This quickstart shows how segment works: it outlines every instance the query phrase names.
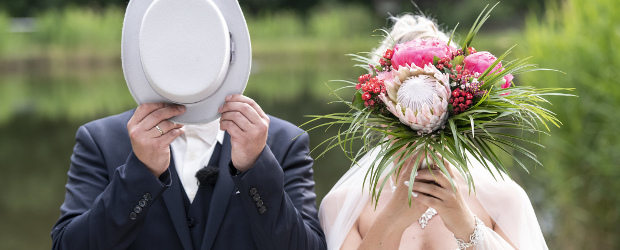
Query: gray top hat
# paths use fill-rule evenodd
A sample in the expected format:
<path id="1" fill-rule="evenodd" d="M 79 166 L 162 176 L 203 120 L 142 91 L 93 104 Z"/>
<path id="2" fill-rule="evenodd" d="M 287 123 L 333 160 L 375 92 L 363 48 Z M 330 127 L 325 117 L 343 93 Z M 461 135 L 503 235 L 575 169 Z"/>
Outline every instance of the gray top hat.
<path id="1" fill-rule="evenodd" d="M 126 82 L 131 93 L 138 104 L 160 102 L 186 105 L 186 113 L 171 119 L 174 123 L 189 124 L 202 124 L 210 122 L 220 117 L 216 109 L 224 103 L 226 95 L 243 93 L 249 76 L 251 65 L 251 48 L 249 34 L 245 20 L 237 0 L 131 0 L 127 8 L 122 33 L 122 63 Z"/>

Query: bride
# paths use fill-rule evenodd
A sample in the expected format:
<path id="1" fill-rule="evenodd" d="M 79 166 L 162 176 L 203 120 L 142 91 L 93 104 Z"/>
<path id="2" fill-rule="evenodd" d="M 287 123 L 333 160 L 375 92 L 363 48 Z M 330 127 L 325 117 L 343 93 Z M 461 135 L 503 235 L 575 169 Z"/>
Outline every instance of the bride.
<path id="1" fill-rule="evenodd" d="M 473 161 L 468 164 L 473 177 L 475 190 L 469 191 L 468 186 L 463 177 L 452 167 L 447 169 L 454 181 L 456 192 L 445 175 L 434 166 L 427 166 L 427 161 L 406 163 L 400 175 L 384 176 L 390 184 L 384 187 L 377 202 L 372 202 L 369 194 L 368 183 L 363 187 L 366 172 L 378 153 L 371 151 L 344 175 L 324 198 L 320 206 L 320 220 L 326 236 L 329 249 L 481 249 L 548 249 L 529 199 L 521 187 L 503 173 L 493 172 L 493 175 L 478 162 Z M 405 15 L 394 19 L 394 25 L 389 34 L 396 43 L 401 43 L 416 39 L 437 38 L 448 42 L 447 36 L 438 29 L 434 22 L 422 16 Z M 408 190 L 408 184 L 402 176 L 409 176 L 414 166 L 419 168 L 412 190 Z M 373 54 L 379 54 L 387 48 L 385 40 Z M 412 191 L 411 206 L 408 201 L 409 191 Z"/>

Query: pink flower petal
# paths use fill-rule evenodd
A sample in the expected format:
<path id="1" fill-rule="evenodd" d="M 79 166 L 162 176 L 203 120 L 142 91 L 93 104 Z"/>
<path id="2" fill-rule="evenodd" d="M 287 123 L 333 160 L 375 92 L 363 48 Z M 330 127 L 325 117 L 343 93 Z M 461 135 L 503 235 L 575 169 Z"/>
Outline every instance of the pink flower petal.
<path id="1" fill-rule="evenodd" d="M 421 113 L 423 112 L 418 112 L 417 117 L 416 115 L 417 120 L 417 124 L 420 125 L 424 126 L 429 124 L 430 122 L 430 120 Z"/>
<path id="2" fill-rule="evenodd" d="M 464 69 L 465 69 L 471 72 L 475 72 L 482 73 L 486 71 L 488 67 L 492 65 L 497 59 L 495 56 L 488 52 L 482 51 L 483 52 L 478 52 L 470 55 L 464 58 Z M 501 63 L 498 63 L 491 73 L 502 71 L 502 67 Z"/>
<path id="3" fill-rule="evenodd" d="M 422 106 L 421 110 L 420 110 L 423 115 L 427 118 L 430 119 L 433 115 L 431 113 L 430 108 L 425 102 Z"/>
<path id="4" fill-rule="evenodd" d="M 442 106 L 441 107 L 442 102 L 438 95 L 434 95 L 433 98 L 433 114 L 435 115 L 443 113 L 444 110 Z"/>
<path id="5" fill-rule="evenodd" d="M 503 89 L 507 88 L 511 86 L 511 82 L 514 78 L 511 74 L 507 74 L 509 75 L 504 76 L 505 81 L 506 81 L 505 83 L 501 85 L 502 90 Z"/>
<path id="6" fill-rule="evenodd" d="M 454 49 L 446 44 L 446 42 L 436 39 L 428 39 L 426 40 L 417 39 L 399 44 L 394 47 L 394 54 L 392 58 L 392 64 L 394 68 L 398 70 L 399 67 L 409 64 L 414 64 L 419 67 L 423 67 L 428 64 L 433 62 L 434 57 L 443 58 L 448 57 Z"/>
<path id="7" fill-rule="evenodd" d="M 411 109 L 406 109 L 405 114 L 405 116 L 406 120 L 407 120 L 412 123 L 416 123 L 417 121 L 416 117 L 414 113 Z"/>

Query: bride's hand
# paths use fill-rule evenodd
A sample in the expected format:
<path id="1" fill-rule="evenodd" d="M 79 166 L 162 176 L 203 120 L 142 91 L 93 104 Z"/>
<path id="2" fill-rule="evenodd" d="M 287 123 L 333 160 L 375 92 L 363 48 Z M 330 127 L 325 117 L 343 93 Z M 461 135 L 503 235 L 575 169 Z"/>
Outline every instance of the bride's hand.
<path id="1" fill-rule="evenodd" d="M 405 163 L 404 168 L 399 175 L 397 180 L 395 175 L 391 177 L 396 188 L 393 193 L 392 196 L 386 205 L 384 212 L 390 214 L 393 219 L 392 222 L 400 228 L 406 228 L 418 220 L 423 213 L 428 209 L 428 207 L 416 201 L 412 195 L 411 206 L 409 203 L 409 194 L 411 191 L 408 185 L 404 185 L 405 181 L 409 181 L 410 176 L 413 168 L 418 166 L 420 162 L 416 163 L 410 162 L 412 163 Z"/>
<path id="2" fill-rule="evenodd" d="M 438 212 L 446 228 L 450 230 L 458 239 L 468 239 L 474 230 L 475 224 L 475 220 L 473 214 L 467 205 L 460 192 L 456 177 L 447 161 L 443 163 L 452 178 L 455 190 L 453 189 L 448 177 L 440 170 L 435 166 L 432 171 L 427 168 L 418 170 L 418 175 L 415 179 L 413 187 L 413 191 L 419 194 L 414 200 L 418 203 L 432 207 Z"/>

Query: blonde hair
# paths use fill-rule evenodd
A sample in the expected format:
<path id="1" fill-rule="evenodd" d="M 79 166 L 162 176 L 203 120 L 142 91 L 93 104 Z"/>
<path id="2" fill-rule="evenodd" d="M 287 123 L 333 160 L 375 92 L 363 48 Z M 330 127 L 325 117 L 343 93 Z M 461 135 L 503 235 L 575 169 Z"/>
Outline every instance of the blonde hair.
<path id="1" fill-rule="evenodd" d="M 376 62 L 378 61 L 385 51 L 393 45 L 393 42 L 397 44 L 418 39 L 426 39 L 435 38 L 447 42 L 448 42 L 450 37 L 440 30 L 434 20 L 421 15 L 404 14 L 404 15 L 389 18 L 393 23 L 393 25 L 389 31 L 390 36 L 385 38 L 379 45 L 379 46 L 372 51 L 371 55 L 371 59 Z M 451 41 L 450 45 L 456 48 L 456 45 Z"/>

